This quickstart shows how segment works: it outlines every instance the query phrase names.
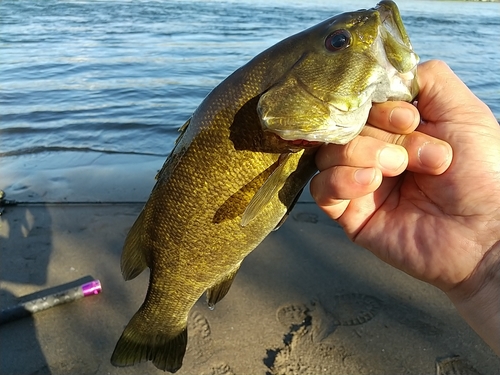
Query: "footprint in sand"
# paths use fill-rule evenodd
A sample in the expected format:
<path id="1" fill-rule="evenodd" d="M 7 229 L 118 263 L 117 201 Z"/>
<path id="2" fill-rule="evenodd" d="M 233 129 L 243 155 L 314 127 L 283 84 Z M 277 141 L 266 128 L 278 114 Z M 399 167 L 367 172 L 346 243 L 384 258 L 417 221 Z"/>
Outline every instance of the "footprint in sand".
<path id="1" fill-rule="evenodd" d="M 276 314 L 277 320 L 283 325 L 289 327 L 283 338 L 284 346 L 274 349 L 268 349 L 264 363 L 270 370 L 269 374 L 275 375 L 282 374 L 308 374 L 346 372 L 360 372 L 361 367 L 357 368 L 355 364 L 351 363 L 346 367 L 349 362 L 344 360 L 350 356 L 343 347 L 336 347 L 323 342 L 338 326 L 352 326 L 366 323 L 374 317 L 381 309 L 381 303 L 377 298 L 362 294 L 349 293 L 336 296 L 328 300 L 328 304 L 324 304 L 317 300 L 312 301 L 308 304 L 299 303 L 286 305 L 279 308 Z"/>
<path id="2" fill-rule="evenodd" d="M 191 314 L 191 330 L 193 334 L 201 336 L 201 338 L 206 339 L 210 337 L 211 331 L 210 326 L 208 321 L 204 315 L 196 311 Z"/>
<path id="3" fill-rule="evenodd" d="M 187 351 L 192 353 L 193 356 L 199 361 L 204 362 L 210 359 L 212 351 L 207 347 L 211 344 L 211 331 L 209 322 L 204 315 L 197 311 L 192 311 L 189 316 L 188 323 L 188 346 Z"/>
<path id="4" fill-rule="evenodd" d="M 225 363 L 217 363 L 219 364 L 212 365 L 210 371 L 208 372 L 203 372 L 202 375 L 235 375 L 235 374 L 229 366 Z"/>
<path id="5" fill-rule="evenodd" d="M 436 359 L 436 374 L 439 375 L 481 375 L 478 371 L 463 359 L 459 356 L 451 356 L 453 357 L 442 358 Z"/>
<path id="6" fill-rule="evenodd" d="M 373 318 L 381 309 L 381 303 L 377 298 L 362 294 L 350 293 L 335 296 L 326 304 L 322 303 L 318 300 L 311 301 L 308 305 L 301 303 L 296 303 L 283 306 L 277 310 L 276 317 L 280 323 L 288 328 L 303 324 L 309 318 L 313 327 L 313 333 L 323 332 L 322 337 L 314 341 L 320 341 L 328 336 L 338 326 L 348 326 L 359 325 L 367 322 Z"/>
<path id="7" fill-rule="evenodd" d="M 292 304 L 283 306 L 278 309 L 276 315 L 277 320 L 283 325 L 288 328 L 293 325 L 301 325 L 308 316 L 309 308 L 305 304 L 299 303 L 297 304 Z"/>
<path id="8" fill-rule="evenodd" d="M 196 359 L 194 360 L 204 367 L 210 369 L 202 373 L 202 375 L 235 375 L 233 371 L 227 363 L 223 362 L 215 361 L 208 365 L 209 362 L 214 356 L 215 351 L 211 347 L 213 344 L 212 340 L 210 324 L 208 320 L 200 311 L 192 310 L 189 316 L 188 323 L 188 346 L 187 351 Z"/>
<path id="9" fill-rule="evenodd" d="M 362 368 L 354 361 L 345 360 L 351 356 L 343 346 L 335 346 L 322 343 L 314 343 L 311 337 L 310 326 L 302 326 L 294 332 L 289 342 L 282 347 L 273 351 L 267 350 L 268 357 L 263 360 L 269 370 L 266 374 L 271 375 L 307 375 L 330 374 L 361 373 Z"/>
<path id="10" fill-rule="evenodd" d="M 374 297 L 362 294 L 351 293 L 334 296 L 333 300 L 333 306 L 329 310 L 332 316 L 335 320 L 335 325 L 346 326 L 360 325 L 369 321 L 381 310 L 381 301 Z"/>

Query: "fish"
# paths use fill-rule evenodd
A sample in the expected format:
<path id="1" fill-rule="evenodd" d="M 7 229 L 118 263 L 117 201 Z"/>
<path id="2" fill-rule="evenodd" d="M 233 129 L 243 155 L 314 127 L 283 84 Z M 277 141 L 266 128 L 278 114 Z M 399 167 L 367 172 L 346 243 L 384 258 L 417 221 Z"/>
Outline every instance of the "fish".
<path id="1" fill-rule="evenodd" d="M 340 14 L 285 39 L 261 53 L 230 75 L 211 91 L 181 128 L 176 144 L 157 175 L 150 197 L 127 235 L 121 257 L 121 270 L 125 280 L 133 279 L 149 266 L 149 284 L 145 300 L 125 328 L 112 354 L 111 363 L 116 366 L 128 366 L 150 360 L 159 369 L 173 373 L 181 368 L 187 345 L 187 321 L 190 310 L 205 292 L 208 305 L 211 309 L 227 294 L 244 258 L 261 243 L 268 234 L 281 226 L 307 183 L 317 171 L 314 159 L 317 149 L 324 143 L 345 144 L 359 134 L 366 122 L 372 103 L 390 100 L 412 101 L 417 94 L 416 69 L 419 57 L 413 50 L 396 4 L 391 1 L 382 1 L 372 8 Z"/>

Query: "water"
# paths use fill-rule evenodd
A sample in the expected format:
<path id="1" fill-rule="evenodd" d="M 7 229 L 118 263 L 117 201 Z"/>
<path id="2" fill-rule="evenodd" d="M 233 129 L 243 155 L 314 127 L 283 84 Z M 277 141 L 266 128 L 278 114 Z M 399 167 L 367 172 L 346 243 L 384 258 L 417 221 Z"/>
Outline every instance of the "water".
<path id="1" fill-rule="evenodd" d="M 377 0 L 341 2 L 302 0 L 230 1 L 56 1 L 52 0 L 24 1 L 4 1 L 0 4 L 0 154 L 3 158 L 32 154 L 74 151 L 156 155 L 163 157 L 170 152 L 178 129 L 212 88 L 233 71 L 261 51 L 282 39 L 337 13 L 374 6 Z M 424 61 L 433 58 L 444 59 L 482 100 L 500 117 L 500 3 L 418 1 L 403 1 L 398 4 L 415 49 Z"/>

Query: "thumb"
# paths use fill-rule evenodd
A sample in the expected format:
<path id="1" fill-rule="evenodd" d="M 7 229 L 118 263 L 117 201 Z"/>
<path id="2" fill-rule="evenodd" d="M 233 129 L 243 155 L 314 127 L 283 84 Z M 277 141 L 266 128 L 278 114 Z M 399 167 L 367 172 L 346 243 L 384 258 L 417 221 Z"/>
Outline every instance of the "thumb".
<path id="1" fill-rule="evenodd" d="M 477 122 L 477 115 L 480 114 L 482 118 L 485 113 L 491 112 L 485 103 L 479 100 L 451 69 L 444 61 L 432 60 L 423 63 L 418 66 L 417 76 L 420 89 L 418 97 L 418 108 L 424 122 L 439 123 L 453 123 L 457 122 L 474 124 L 473 123 Z"/>

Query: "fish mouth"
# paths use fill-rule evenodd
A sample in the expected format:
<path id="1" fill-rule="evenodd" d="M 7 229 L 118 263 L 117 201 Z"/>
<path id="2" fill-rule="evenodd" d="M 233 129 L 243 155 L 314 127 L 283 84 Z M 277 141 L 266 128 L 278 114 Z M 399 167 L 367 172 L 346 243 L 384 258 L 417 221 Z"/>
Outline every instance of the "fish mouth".
<path id="1" fill-rule="evenodd" d="M 321 141 L 312 141 L 304 139 L 287 140 L 278 136 L 282 141 L 284 141 L 294 147 L 305 148 L 310 148 L 317 147 L 325 143 Z"/>
<path id="2" fill-rule="evenodd" d="M 383 25 L 386 27 L 390 34 L 394 36 L 398 40 L 399 44 L 406 46 L 412 52 L 412 46 L 401 18 L 399 10 L 396 5 L 393 1 L 380 1 L 374 9 L 378 11 Z"/>
<path id="3" fill-rule="evenodd" d="M 379 29 L 379 36 L 377 41 L 380 45 L 377 49 L 378 51 L 377 58 L 379 65 L 386 69 L 393 84 L 393 91 L 403 91 L 405 87 L 409 92 L 411 98 L 405 98 L 409 101 L 413 99 L 418 93 L 418 87 L 416 77 L 416 73 L 419 57 L 414 51 L 404 25 L 401 18 L 399 10 L 393 1 L 386 0 L 378 3 L 374 9 L 378 11 L 381 22 Z M 400 90 L 396 86 L 401 86 Z M 402 98 L 397 99 L 402 100 Z"/>
<path id="4" fill-rule="evenodd" d="M 324 141 L 318 141 L 299 138 L 288 139 L 281 136 L 284 134 L 277 134 L 279 133 L 269 131 L 268 134 L 273 137 L 281 143 L 287 144 L 291 152 L 295 152 L 307 148 L 313 148 L 318 147 L 324 144 Z"/>

